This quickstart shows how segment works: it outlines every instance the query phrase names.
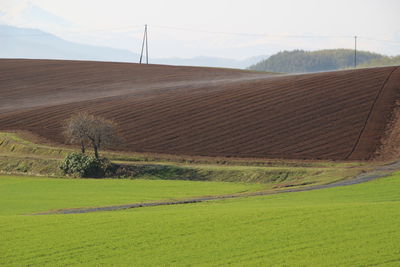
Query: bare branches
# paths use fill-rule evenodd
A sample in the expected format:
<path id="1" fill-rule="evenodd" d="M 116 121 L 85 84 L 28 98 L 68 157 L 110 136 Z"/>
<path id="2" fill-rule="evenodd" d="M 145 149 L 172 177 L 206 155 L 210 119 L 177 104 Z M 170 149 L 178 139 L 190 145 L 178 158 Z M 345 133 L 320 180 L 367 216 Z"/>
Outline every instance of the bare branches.
<path id="1" fill-rule="evenodd" d="M 96 158 L 99 158 L 98 149 L 109 147 L 118 143 L 121 139 L 118 134 L 116 125 L 113 121 L 105 119 L 101 117 L 95 116 L 85 112 L 81 112 L 73 116 L 66 121 L 64 125 L 64 136 L 66 137 L 67 141 L 73 144 L 80 144 L 82 153 L 85 153 L 86 146 L 90 144 L 93 148 L 94 152 Z"/>

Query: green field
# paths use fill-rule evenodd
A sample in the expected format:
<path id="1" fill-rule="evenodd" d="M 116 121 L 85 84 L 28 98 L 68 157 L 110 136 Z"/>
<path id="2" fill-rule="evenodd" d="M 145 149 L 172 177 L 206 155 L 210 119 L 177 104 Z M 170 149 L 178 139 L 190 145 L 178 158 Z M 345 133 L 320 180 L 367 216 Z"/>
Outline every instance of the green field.
<path id="1" fill-rule="evenodd" d="M 0 266 L 64 266 L 68 265 L 95 266 L 206 266 L 232 265 L 237 266 L 360 266 L 375 265 L 400 266 L 399 224 L 400 216 L 400 174 L 359 185 L 295 193 L 212 201 L 193 204 L 162 206 L 116 211 L 69 215 L 31 215 L 35 213 L 61 209 L 93 207 L 184 199 L 195 197 L 232 194 L 260 191 L 270 191 L 329 183 L 352 178 L 361 172 L 373 169 L 374 163 L 350 162 L 322 162 L 233 159 L 138 154 L 106 151 L 102 153 L 115 163 L 128 165 L 135 170 L 135 175 L 120 179 L 84 179 L 62 178 L 58 167 L 63 157 L 74 149 L 47 145 L 32 142 L 23 135 L 12 133 L 0 133 L 0 173 L 7 174 L 0 177 Z M 40 175 L 53 178 L 31 176 Z"/>
<path id="2" fill-rule="evenodd" d="M 55 266 L 70 265 L 93 266 L 219 266 L 223 265 L 248 266 L 400 266 L 400 233 L 399 229 L 400 213 L 400 173 L 389 177 L 358 185 L 304 192 L 216 201 L 186 205 L 164 206 L 119 211 L 69 215 L 47 215 L 35 216 L 17 215 L 73 203 L 77 204 L 84 199 L 88 205 L 109 203 L 126 199 L 132 189 L 132 200 L 166 198 L 164 181 L 153 181 L 151 190 L 142 180 L 131 187 L 123 184 L 125 196 L 112 194 L 103 186 L 85 186 L 92 194 L 75 189 L 82 180 L 73 180 L 25 178 L 3 178 L 0 211 L 0 266 Z M 189 194 L 206 194 L 208 183 L 201 189 L 196 184 Z M 187 195 L 191 185 L 176 181 L 177 192 L 187 188 Z M 218 190 L 225 192 L 244 188 L 228 188 L 222 182 Z M 12 193 L 9 188 L 21 193 L 20 198 L 8 199 Z M 57 194 L 62 194 L 64 200 L 60 200 L 56 206 L 52 204 Z M 114 181 L 83 180 L 87 183 L 113 183 Z M 142 190 L 150 190 L 151 193 L 140 196 Z M 77 181 L 78 185 L 67 184 L 71 181 Z M 41 182 L 49 187 L 40 187 Z M 144 188 L 135 191 L 135 186 Z M 40 200 L 33 200 L 36 195 Z"/>
<path id="3" fill-rule="evenodd" d="M 21 214 L 69 208 L 73 208 L 116 205 L 121 204 L 159 201 L 211 195 L 219 195 L 255 191 L 263 189 L 262 184 L 185 181 L 145 180 L 109 179 L 64 179 L 25 177 L 6 176 L 0 176 L 0 215 Z"/>

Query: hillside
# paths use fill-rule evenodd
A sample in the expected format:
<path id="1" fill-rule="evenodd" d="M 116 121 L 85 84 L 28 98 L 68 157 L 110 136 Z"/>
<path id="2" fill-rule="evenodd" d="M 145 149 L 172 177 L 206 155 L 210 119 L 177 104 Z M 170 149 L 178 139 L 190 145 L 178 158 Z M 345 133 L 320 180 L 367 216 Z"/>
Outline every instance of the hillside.
<path id="1" fill-rule="evenodd" d="M 63 143 L 60 124 L 74 112 L 84 110 L 116 120 L 126 141 L 124 149 L 130 151 L 190 155 L 273 158 L 310 159 L 370 159 L 380 147 L 393 113 L 400 88 L 400 68 L 390 67 L 296 75 L 277 75 L 228 69 L 223 69 L 118 63 L 39 60 L 0 60 L 0 108 L 0 130 L 27 130 L 56 142 Z"/>
<path id="2" fill-rule="evenodd" d="M 127 62 L 138 61 L 139 55 L 126 50 L 90 45 L 81 44 L 67 41 L 56 36 L 36 29 L 21 28 L 5 25 L 0 25 L 0 36 L 2 36 L 2 40 L 0 43 L 0 58 L 20 58 L 43 59 L 95 60 L 102 61 L 116 61 Z"/>
<path id="3" fill-rule="evenodd" d="M 354 67 L 354 50 L 346 49 L 332 49 L 330 50 L 308 51 L 301 50 L 287 51 L 280 52 L 272 56 L 249 67 L 250 70 L 267 71 L 289 73 L 302 73 L 337 70 Z M 359 65 L 373 60 L 382 58 L 383 56 L 379 54 L 363 51 L 357 51 L 357 61 Z"/>
<path id="4" fill-rule="evenodd" d="M 0 35 L 2 39 L 0 43 L 0 58 L 48 59 L 81 60 L 111 61 L 118 62 L 139 62 L 140 55 L 125 49 L 119 49 L 95 45 L 90 45 L 67 41 L 59 37 L 41 30 L 28 28 L 22 28 L 6 25 L 0 25 Z M 259 56 L 242 59 L 236 59 L 200 56 L 189 58 L 180 58 L 176 57 L 164 58 L 153 58 L 150 53 L 150 63 L 186 66 L 202 66 L 215 67 L 236 68 L 245 69 L 250 65 L 264 59 L 268 56 Z M 135 40 L 140 43 L 142 40 Z"/>
<path id="5" fill-rule="evenodd" d="M 400 66 L 400 56 L 396 56 L 392 57 L 388 56 L 383 56 L 385 57 L 378 58 L 364 63 L 359 66 L 360 67 L 371 67 L 388 66 Z"/>

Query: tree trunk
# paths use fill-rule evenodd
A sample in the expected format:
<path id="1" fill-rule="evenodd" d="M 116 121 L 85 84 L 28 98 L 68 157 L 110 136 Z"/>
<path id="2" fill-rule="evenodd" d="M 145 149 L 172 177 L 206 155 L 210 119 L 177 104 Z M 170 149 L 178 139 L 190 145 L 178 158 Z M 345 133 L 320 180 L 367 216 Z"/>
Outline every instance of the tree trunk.
<path id="1" fill-rule="evenodd" d="M 85 146 L 83 141 L 81 141 L 81 150 L 82 154 L 85 154 Z"/>
<path id="2" fill-rule="evenodd" d="M 94 152 L 96 160 L 97 159 L 99 159 L 98 148 L 96 144 L 94 142 L 93 144 Z"/>

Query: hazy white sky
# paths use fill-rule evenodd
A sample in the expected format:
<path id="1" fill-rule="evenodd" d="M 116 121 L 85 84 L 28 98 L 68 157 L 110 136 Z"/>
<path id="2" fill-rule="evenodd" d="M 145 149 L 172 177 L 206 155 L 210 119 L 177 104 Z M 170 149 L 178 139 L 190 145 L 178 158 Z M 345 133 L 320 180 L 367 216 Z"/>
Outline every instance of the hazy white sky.
<path id="1" fill-rule="evenodd" d="M 359 48 L 389 54 L 400 54 L 400 0 L 337 0 L 333 1 L 313 0 L 200 0 L 84 0 L 0 0 L 0 11 L 3 15 L 0 19 L 11 25 L 37 27 L 71 40 L 130 49 L 134 52 L 139 52 L 143 24 L 149 24 L 149 43 L 152 57 L 170 57 L 215 56 L 235 58 L 241 58 L 265 54 L 271 54 L 284 49 L 295 49 L 352 48 L 354 41 L 350 38 L 295 38 L 283 37 L 288 35 L 325 36 L 356 36 L 387 40 L 398 43 L 383 42 L 359 38 Z M 33 16 L 26 20 L 26 8 L 33 5 L 64 19 L 65 23 L 39 23 Z M 251 35 L 238 35 L 225 33 L 245 33 Z"/>

